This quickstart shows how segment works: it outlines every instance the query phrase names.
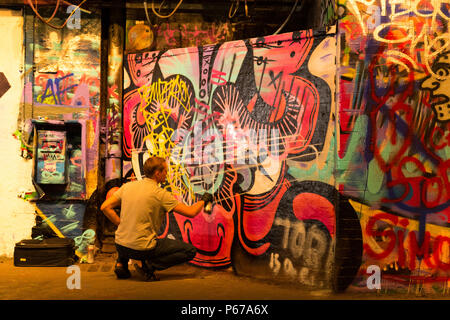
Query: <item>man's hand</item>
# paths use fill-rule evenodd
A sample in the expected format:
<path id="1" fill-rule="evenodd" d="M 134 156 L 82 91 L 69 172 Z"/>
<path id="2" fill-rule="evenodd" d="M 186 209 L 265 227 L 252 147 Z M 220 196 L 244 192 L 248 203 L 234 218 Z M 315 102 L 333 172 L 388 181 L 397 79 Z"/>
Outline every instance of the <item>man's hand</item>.
<path id="1" fill-rule="evenodd" d="M 208 203 L 212 203 L 213 201 L 213 196 L 209 193 L 205 192 L 202 197 L 201 200 L 202 200 L 205 202 L 205 206 Z"/>
<path id="2" fill-rule="evenodd" d="M 205 193 L 199 201 L 189 206 L 185 205 L 185 204 L 180 202 L 173 210 L 175 212 L 189 218 L 193 218 L 194 217 L 201 212 L 201 211 L 208 203 L 212 203 L 213 201 L 213 196 L 209 193 Z M 203 201 L 204 203 L 200 202 Z"/>

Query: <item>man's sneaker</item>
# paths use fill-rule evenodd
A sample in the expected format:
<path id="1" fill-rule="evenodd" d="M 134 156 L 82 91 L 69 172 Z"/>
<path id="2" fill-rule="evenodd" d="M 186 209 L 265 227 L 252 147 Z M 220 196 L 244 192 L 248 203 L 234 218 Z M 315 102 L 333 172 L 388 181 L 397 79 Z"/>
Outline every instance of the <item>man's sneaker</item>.
<path id="1" fill-rule="evenodd" d="M 149 269 L 145 262 L 141 262 L 143 263 L 143 267 L 140 266 L 136 263 L 134 263 L 134 267 L 135 269 L 142 278 L 144 278 L 145 281 L 159 281 L 159 277 L 158 279 L 155 274 L 153 269 Z"/>
<path id="2" fill-rule="evenodd" d="M 131 275 L 130 271 L 122 266 L 117 266 L 116 264 L 114 271 L 118 279 L 126 279 L 131 277 Z"/>

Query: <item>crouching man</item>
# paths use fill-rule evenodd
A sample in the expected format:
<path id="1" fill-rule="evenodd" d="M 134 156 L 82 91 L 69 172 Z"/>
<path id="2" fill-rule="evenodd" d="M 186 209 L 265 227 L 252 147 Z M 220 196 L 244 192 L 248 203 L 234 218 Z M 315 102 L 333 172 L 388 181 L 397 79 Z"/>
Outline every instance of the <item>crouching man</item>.
<path id="1" fill-rule="evenodd" d="M 118 279 L 125 279 L 131 276 L 128 266 L 129 259 L 144 261 L 142 268 L 136 266 L 138 271 L 145 274 L 148 280 L 157 280 L 154 271 L 167 269 L 172 266 L 192 260 L 196 253 L 195 247 L 182 241 L 165 238 L 161 239 L 157 238 L 157 233 L 160 229 L 161 224 L 166 213 L 173 210 L 186 217 L 193 218 L 199 213 L 207 203 L 213 200 L 211 194 L 205 193 L 200 201 L 188 206 L 180 202 L 168 191 L 160 187 L 159 183 L 165 182 L 168 170 L 165 159 L 158 157 L 151 157 L 145 161 L 143 170 L 145 175 L 144 179 L 127 183 L 123 185 L 101 205 L 101 210 L 111 222 L 118 226 L 115 235 L 115 243 L 118 255 L 114 271 Z M 120 206 L 120 215 L 117 215 L 114 209 Z"/>

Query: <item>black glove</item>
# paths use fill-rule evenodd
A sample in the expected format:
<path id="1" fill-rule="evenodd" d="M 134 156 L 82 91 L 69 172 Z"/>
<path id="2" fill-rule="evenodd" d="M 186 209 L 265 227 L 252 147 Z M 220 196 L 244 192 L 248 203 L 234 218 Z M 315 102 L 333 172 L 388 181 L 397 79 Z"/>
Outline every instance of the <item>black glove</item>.
<path id="1" fill-rule="evenodd" d="M 205 192 L 202 197 L 201 200 L 203 200 L 205 203 L 206 204 L 210 202 L 211 204 L 213 201 L 213 196 L 209 193 Z"/>

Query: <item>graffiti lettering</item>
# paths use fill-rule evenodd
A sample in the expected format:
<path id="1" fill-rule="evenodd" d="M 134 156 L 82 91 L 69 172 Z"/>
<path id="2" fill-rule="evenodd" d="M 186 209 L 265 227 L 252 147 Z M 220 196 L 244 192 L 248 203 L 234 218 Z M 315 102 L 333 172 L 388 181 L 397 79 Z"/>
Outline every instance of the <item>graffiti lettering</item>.
<path id="1" fill-rule="evenodd" d="M 162 108 L 161 112 L 166 110 L 168 111 L 179 112 L 178 108 L 182 107 L 187 112 L 189 112 L 191 107 L 189 97 L 190 99 L 190 94 L 188 91 L 186 83 L 178 76 L 168 81 L 164 81 L 160 79 L 156 82 L 148 86 L 142 86 L 138 91 L 141 98 L 141 111 L 145 113 L 146 109 L 144 108 L 152 103 L 157 103 Z M 172 104 L 169 103 L 170 100 L 174 100 L 178 102 L 177 106 L 177 110 L 171 110 Z M 146 113 L 147 118 L 152 116 L 148 113 Z"/>
<path id="2" fill-rule="evenodd" d="M 53 78 L 46 74 L 41 74 L 36 77 L 36 87 L 44 88 L 41 94 L 38 94 L 37 101 L 44 104 L 61 105 L 71 105 L 75 107 L 82 106 L 89 106 L 91 109 L 98 104 L 100 81 L 97 77 L 87 77 L 84 73 L 76 84 L 74 73 L 65 74 L 62 70 L 57 72 L 57 77 Z"/>
<path id="3" fill-rule="evenodd" d="M 422 245 L 419 245 L 416 234 L 417 232 L 413 230 L 409 231 L 405 228 L 409 225 L 408 219 L 400 219 L 396 216 L 383 213 L 379 213 L 370 218 L 365 230 L 366 234 L 372 239 L 364 244 L 364 251 L 371 257 L 377 260 L 381 260 L 387 257 L 393 253 L 395 248 L 397 248 L 398 265 L 402 268 L 408 267 L 411 270 L 415 270 L 417 266 L 417 259 L 423 260 L 426 266 L 432 269 L 447 271 L 450 270 L 450 259 L 449 250 L 450 238 L 445 236 L 440 235 L 435 238 L 432 245 L 431 233 L 427 231 L 424 238 Z M 376 227 L 378 221 L 388 222 L 388 226 L 383 231 Z M 383 241 L 383 248 L 374 244 L 378 241 Z M 398 231 L 393 231 L 395 227 Z"/>
<path id="4" fill-rule="evenodd" d="M 418 0 L 409 1 L 395 0 L 380 0 L 381 11 L 375 4 L 375 0 L 368 1 L 364 0 L 350 0 L 347 5 L 354 13 L 357 18 L 363 32 L 366 36 L 368 30 L 373 31 L 373 38 L 381 43 L 402 45 L 398 48 L 390 51 L 395 55 L 405 55 L 402 49 L 408 45 L 410 53 L 409 61 L 414 61 L 414 66 L 417 70 L 417 61 L 423 61 L 426 67 L 428 72 L 433 73 L 430 63 L 433 57 L 440 53 L 450 44 L 450 40 L 447 35 L 435 36 L 434 30 L 437 30 L 442 23 L 447 24 L 449 19 L 448 10 L 445 13 L 442 8 L 448 5 L 448 0 L 432 0 L 428 1 Z M 390 22 L 380 24 L 381 19 L 380 16 L 386 16 L 390 12 L 389 16 Z M 415 23 L 410 16 L 415 16 L 423 20 L 426 23 Z M 406 66 L 402 62 L 394 58 L 389 60 L 398 65 Z M 415 54 L 423 54 L 422 59 L 418 56 L 415 60 Z M 367 29 L 362 19 L 367 18 Z M 365 6 L 365 9 L 360 10 L 358 4 Z M 365 12 L 369 15 L 362 16 L 361 12 Z"/>
<path id="5" fill-rule="evenodd" d="M 363 27 L 361 13 L 361 11 L 369 13 L 378 13 L 382 16 L 387 16 L 388 8 L 390 13 L 389 18 L 393 20 L 399 17 L 404 16 L 409 17 L 413 14 L 418 17 L 425 18 L 434 18 L 438 17 L 448 21 L 450 17 L 441 10 L 448 2 L 448 0 L 430 0 L 426 1 L 422 0 L 413 0 L 409 1 L 399 0 L 380 0 L 381 11 L 373 9 L 376 0 L 348 0 L 349 5 L 348 6 L 355 14 L 362 27 Z M 360 10 L 357 4 L 359 3 L 367 8 Z"/>
<path id="6" fill-rule="evenodd" d="M 292 225 L 289 219 L 276 218 L 274 222 L 275 225 L 279 225 L 284 227 L 284 230 L 282 240 L 282 248 L 284 249 L 288 248 L 294 258 L 298 258 L 302 255 L 306 237 L 306 232 L 304 224 L 302 221 L 295 221 Z"/>
<path id="7" fill-rule="evenodd" d="M 398 178 L 388 182 L 387 187 L 391 189 L 400 185 L 403 187 L 403 193 L 398 198 L 392 199 L 383 198 L 382 201 L 387 202 L 399 202 L 405 200 L 408 195 L 412 193 L 420 196 L 421 203 L 423 203 L 426 208 L 433 208 L 447 201 L 450 194 L 450 185 L 447 174 L 447 171 L 450 166 L 450 162 L 446 161 L 441 163 L 438 168 L 438 174 L 434 176 L 430 176 L 423 164 L 416 157 L 404 157 L 400 162 L 397 168 L 397 174 Z M 411 165 L 412 163 L 416 169 L 416 173 L 421 175 L 412 176 L 409 173 L 407 177 L 403 171 L 406 166 Z M 434 196 L 434 200 L 430 200 L 430 196 Z"/>
<path id="8" fill-rule="evenodd" d="M 78 86 L 75 84 L 67 85 L 74 73 L 71 73 L 54 79 L 48 79 L 44 90 L 42 94 L 38 100 L 38 102 L 49 104 L 62 104 L 67 101 L 67 93 Z M 54 100 L 46 99 L 50 97 Z M 39 79 L 35 80 L 39 83 Z"/>
<path id="9" fill-rule="evenodd" d="M 193 130 L 177 129 L 173 131 L 172 138 L 174 145 L 174 152 L 171 156 L 173 163 L 196 164 L 212 164 L 216 163 L 217 159 L 222 158 L 222 148 L 225 148 L 225 162 L 229 164 L 247 164 L 254 165 L 262 163 L 267 159 L 278 160 L 281 155 L 278 145 L 273 141 L 277 141 L 281 135 L 275 128 L 271 132 L 271 139 L 268 139 L 266 135 L 259 133 L 253 129 L 243 130 L 237 129 L 228 125 L 224 135 L 213 128 L 202 130 L 203 121 L 198 121 L 193 126 Z"/>
<path id="10" fill-rule="evenodd" d="M 450 133 L 449 131 L 446 135 L 444 131 L 444 130 L 439 127 L 436 126 L 432 131 L 431 133 L 430 144 L 435 150 L 440 150 L 448 146 L 450 146 Z M 434 141 L 439 140 L 436 142 Z"/>
<path id="11" fill-rule="evenodd" d="M 288 278 L 296 278 L 301 283 L 309 285 L 317 285 L 318 273 L 324 270 L 326 259 L 330 249 L 330 242 L 322 229 L 313 224 L 306 229 L 304 221 L 291 221 L 286 218 L 278 218 L 274 219 L 274 226 L 281 226 L 283 230 L 281 240 L 281 249 L 289 251 L 289 257 L 284 258 L 282 263 L 279 260 L 280 254 L 276 253 L 271 253 L 269 265 L 273 273 L 277 274 L 282 271 Z"/>
<path id="12" fill-rule="evenodd" d="M 448 230 L 450 194 L 448 148 L 450 141 L 449 127 L 450 115 L 449 101 L 450 69 L 450 38 L 448 34 L 448 25 L 450 18 L 450 2 L 446 0 L 340 0 L 342 17 L 340 24 L 343 37 L 341 55 L 340 106 L 342 126 L 340 139 L 342 159 L 350 164 L 342 168 L 341 184 L 343 193 L 361 199 L 369 204 L 367 208 L 359 202 L 354 208 L 361 206 L 363 234 L 363 259 L 365 267 L 374 263 L 384 270 L 383 281 L 399 281 L 407 285 L 412 281 L 447 282 L 450 259 Z M 367 178 L 361 183 L 355 182 L 363 177 Z M 363 144 L 358 143 L 358 139 L 365 139 Z M 379 211 L 380 205 L 388 209 Z"/>

